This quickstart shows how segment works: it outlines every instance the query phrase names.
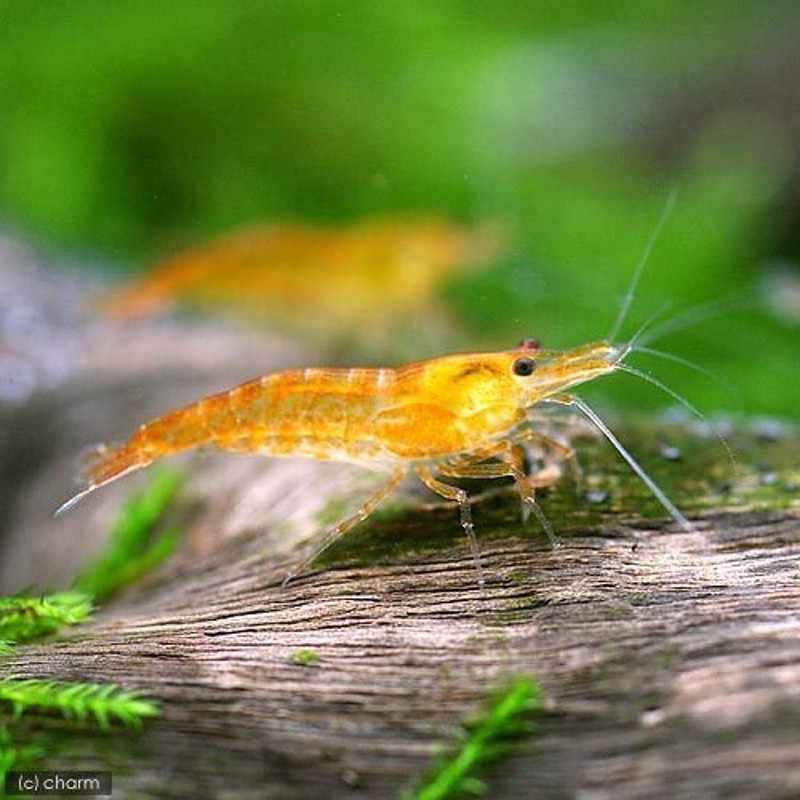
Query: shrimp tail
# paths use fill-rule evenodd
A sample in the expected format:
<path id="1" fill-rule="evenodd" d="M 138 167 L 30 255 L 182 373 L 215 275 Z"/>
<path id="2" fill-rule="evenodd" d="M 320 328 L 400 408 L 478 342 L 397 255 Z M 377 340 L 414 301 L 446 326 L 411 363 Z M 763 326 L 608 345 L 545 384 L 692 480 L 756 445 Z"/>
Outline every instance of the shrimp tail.
<path id="1" fill-rule="evenodd" d="M 80 479 L 85 487 L 64 503 L 56 510 L 55 515 L 59 515 L 71 509 L 84 497 L 96 489 L 129 473 L 147 466 L 155 460 L 140 449 L 132 446 L 128 443 L 121 445 L 109 445 L 101 444 L 94 447 L 81 458 L 82 464 Z"/>

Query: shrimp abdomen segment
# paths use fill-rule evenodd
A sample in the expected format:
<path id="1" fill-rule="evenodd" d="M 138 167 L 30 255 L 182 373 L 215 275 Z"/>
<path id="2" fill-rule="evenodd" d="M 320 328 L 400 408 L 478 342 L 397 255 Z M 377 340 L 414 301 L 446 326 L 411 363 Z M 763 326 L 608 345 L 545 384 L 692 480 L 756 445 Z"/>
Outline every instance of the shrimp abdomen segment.
<path id="1" fill-rule="evenodd" d="M 309 456 L 322 459 L 368 460 L 382 452 L 369 423 L 374 417 L 382 390 L 390 383 L 392 370 L 338 370 L 306 369 L 278 372 L 243 384 L 231 390 L 213 395 L 144 424 L 124 444 L 117 447 L 99 446 L 82 475 L 86 487 L 79 497 L 130 472 L 147 466 L 156 459 L 205 445 L 236 452 L 251 452 L 274 456 Z"/>
<path id="2" fill-rule="evenodd" d="M 131 444 L 154 455 L 165 455 L 190 448 L 209 445 L 228 451 L 258 453 L 275 456 L 312 455 L 319 458 L 331 458 L 344 452 L 357 458 L 368 444 L 368 422 L 374 414 L 377 400 L 372 389 L 378 370 L 329 370 L 305 369 L 275 373 L 243 384 L 229 391 L 207 397 L 197 403 L 143 425 L 131 439 Z"/>

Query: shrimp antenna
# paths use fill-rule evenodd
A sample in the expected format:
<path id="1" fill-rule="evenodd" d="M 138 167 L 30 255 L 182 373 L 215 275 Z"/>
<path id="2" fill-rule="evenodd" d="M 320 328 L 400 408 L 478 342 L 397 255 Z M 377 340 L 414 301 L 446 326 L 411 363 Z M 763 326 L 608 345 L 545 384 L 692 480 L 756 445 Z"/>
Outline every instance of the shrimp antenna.
<path id="1" fill-rule="evenodd" d="M 630 284 L 615 322 L 607 338 L 611 342 L 615 341 L 624 323 L 638 287 L 644 268 L 661 233 L 674 207 L 678 194 L 677 188 L 673 188 L 670 192 L 655 228 L 648 241 L 636 267 Z"/>
<path id="2" fill-rule="evenodd" d="M 575 406 L 598 428 L 671 516 L 685 531 L 696 534 L 697 530 L 672 502 L 638 462 L 622 444 L 612 431 L 586 402 L 575 396 L 570 396 L 567 403 Z"/>
<path id="3" fill-rule="evenodd" d="M 729 393 L 732 397 L 741 401 L 741 394 L 738 390 L 730 381 L 726 380 L 715 373 L 689 360 L 677 355 L 648 347 L 644 346 L 634 346 L 633 352 L 646 354 L 679 364 L 694 371 L 715 382 Z"/>
<path id="4" fill-rule="evenodd" d="M 664 314 L 669 307 L 669 303 L 664 303 L 643 322 L 628 342 L 624 346 L 623 350 L 626 355 L 632 351 L 638 351 L 637 344 L 646 331 L 650 329 L 657 319 Z"/>
<path id="5" fill-rule="evenodd" d="M 709 426 L 727 454 L 735 470 L 737 463 L 734 454 L 730 446 L 726 440 L 713 424 L 709 421 L 707 417 L 685 398 L 673 390 L 668 386 L 653 376 L 628 364 L 618 364 L 617 368 L 624 372 L 634 375 L 644 380 L 660 389 L 669 395 L 674 399 L 684 408 L 699 419 L 704 423 Z"/>
<path id="6" fill-rule="evenodd" d="M 667 335 L 705 322 L 728 312 L 758 307 L 758 302 L 740 292 L 737 292 L 728 297 L 714 300 L 691 307 L 649 329 L 646 336 L 637 337 L 642 344 L 649 344 Z"/>

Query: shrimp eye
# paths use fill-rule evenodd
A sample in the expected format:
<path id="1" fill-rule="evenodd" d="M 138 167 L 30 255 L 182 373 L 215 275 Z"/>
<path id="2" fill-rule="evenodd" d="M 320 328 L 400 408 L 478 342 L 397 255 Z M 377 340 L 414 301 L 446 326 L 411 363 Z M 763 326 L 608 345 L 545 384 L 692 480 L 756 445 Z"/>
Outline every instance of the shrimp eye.
<path id="1" fill-rule="evenodd" d="M 536 368 L 536 362 L 532 359 L 528 357 L 520 357 L 513 362 L 512 369 L 513 373 L 518 376 L 528 376 L 532 374 Z"/>
<path id="2" fill-rule="evenodd" d="M 525 338 L 519 343 L 519 348 L 523 350 L 540 350 L 541 344 L 539 340 L 535 338 Z"/>

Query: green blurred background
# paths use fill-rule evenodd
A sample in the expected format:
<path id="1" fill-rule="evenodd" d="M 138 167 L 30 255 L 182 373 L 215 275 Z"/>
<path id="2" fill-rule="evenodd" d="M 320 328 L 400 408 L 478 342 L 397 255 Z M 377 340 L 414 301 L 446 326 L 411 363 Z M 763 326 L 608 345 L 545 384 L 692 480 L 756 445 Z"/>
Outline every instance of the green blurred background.
<path id="1" fill-rule="evenodd" d="M 733 300 L 734 309 L 664 339 L 657 346 L 693 361 L 732 383 L 741 394 L 731 396 L 710 380 L 677 364 L 638 360 L 709 414 L 718 409 L 797 416 L 800 327 L 800 3 L 658 2 L 651 0 L 553 4 L 500 0 L 490 3 L 407 0 L 403 3 L 173 0 L 3 0 L 0 6 L 0 222 L 7 229 L 106 269 L 133 272 L 159 256 L 254 220 L 347 221 L 373 213 L 438 210 L 459 220 L 502 220 L 515 232 L 514 247 L 487 271 L 465 275 L 443 289 L 463 324 L 463 347 L 507 347 L 532 334 L 551 347 L 565 347 L 608 334 L 634 269 L 672 189 L 679 189 L 678 201 L 647 265 L 624 335 L 667 301 L 674 312 L 708 301 Z M 623 374 L 588 391 L 620 409 L 670 405 L 669 398 Z"/>

